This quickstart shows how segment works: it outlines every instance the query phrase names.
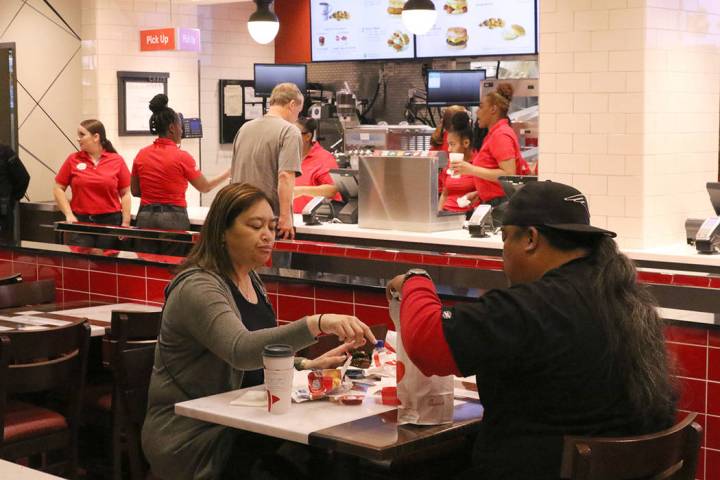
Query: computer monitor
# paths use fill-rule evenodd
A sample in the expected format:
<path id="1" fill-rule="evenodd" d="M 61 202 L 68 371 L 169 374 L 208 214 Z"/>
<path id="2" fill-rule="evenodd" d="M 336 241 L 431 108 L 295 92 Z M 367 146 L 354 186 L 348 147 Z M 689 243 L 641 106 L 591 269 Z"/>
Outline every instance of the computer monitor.
<path id="1" fill-rule="evenodd" d="M 290 82 L 295 84 L 304 95 L 307 89 L 307 67 L 303 64 L 254 64 L 254 81 L 255 95 L 259 97 L 269 97 L 274 87 L 281 83 Z"/>
<path id="2" fill-rule="evenodd" d="M 485 70 L 429 70 L 428 75 L 427 104 L 430 106 L 443 106 L 454 105 L 477 106 L 480 101 L 481 82 L 486 79 L 486 74 Z"/>
<path id="3" fill-rule="evenodd" d="M 357 200 L 359 187 L 357 176 L 358 170 L 342 169 L 330 169 L 330 174 L 344 202 L 349 202 L 352 200 Z"/>
<path id="4" fill-rule="evenodd" d="M 712 205 L 716 214 L 716 215 L 720 216 L 720 182 L 707 182 L 706 187 L 709 194 Z"/>

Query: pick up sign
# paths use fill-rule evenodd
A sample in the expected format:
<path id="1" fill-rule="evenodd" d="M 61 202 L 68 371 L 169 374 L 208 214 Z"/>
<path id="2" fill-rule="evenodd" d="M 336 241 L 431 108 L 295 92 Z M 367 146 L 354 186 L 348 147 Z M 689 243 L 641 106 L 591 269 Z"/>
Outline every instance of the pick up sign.
<path id="1" fill-rule="evenodd" d="M 175 28 L 161 28 L 163 29 L 141 30 L 140 33 L 140 51 L 175 50 Z"/>

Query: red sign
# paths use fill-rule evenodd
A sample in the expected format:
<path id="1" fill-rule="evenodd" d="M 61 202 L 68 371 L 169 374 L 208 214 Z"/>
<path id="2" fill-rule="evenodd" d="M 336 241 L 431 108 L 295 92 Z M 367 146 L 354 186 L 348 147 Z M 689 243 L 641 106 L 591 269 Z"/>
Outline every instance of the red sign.
<path id="1" fill-rule="evenodd" d="M 164 28 L 162 29 L 144 30 L 140 31 L 140 51 L 146 51 L 171 50 L 175 49 L 175 28 Z"/>

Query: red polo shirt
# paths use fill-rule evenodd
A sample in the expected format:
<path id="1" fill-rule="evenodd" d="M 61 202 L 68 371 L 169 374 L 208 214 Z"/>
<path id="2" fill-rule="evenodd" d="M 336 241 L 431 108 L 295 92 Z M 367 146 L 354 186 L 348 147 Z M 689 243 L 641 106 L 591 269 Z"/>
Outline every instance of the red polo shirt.
<path id="1" fill-rule="evenodd" d="M 465 212 L 471 210 L 477 205 L 477 201 L 464 208 L 459 206 L 457 202 L 459 198 L 467 194 L 475 191 L 475 177 L 468 175 L 460 175 L 460 178 L 454 178 L 447 174 L 447 168 L 445 168 L 441 174 L 444 189 L 447 193 L 446 199 L 442 209 L 446 211 L 457 212 Z"/>
<path id="2" fill-rule="evenodd" d="M 194 159 L 189 153 L 179 148 L 172 140 L 165 138 L 157 138 L 153 144 L 140 150 L 134 160 L 132 170 L 132 177 L 138 177 L 141 191 L 141 205 L 158 204 L 174 205 L 183 207 L 187 207 L 185 195 L 189 182 L 201 176 Z"/>
<path id="3" fill-rule="evenodd" d="M 72 197 L 70 204 L 72 211 L 77 214 L 94 215 L 112 213 L 121 211 L 120 196 L 120 191 L 130 186 L 130 175 L 127 167 L 123 159 L 119 154 L 103 151 L 96 166 L 89 154 L 83 151 L 79 151 L 69 155 L 61 167 L 55 178 L 56 183 L 72 189 Z"/>
<path id="4" fill-rule="evenodd" d="M 308 186 L 335 185 L 330 175 L 329 170 L 338 168 L 337 162 L 334 156 L 326 150 L 316 141 L 310 149 L 308 153 L 304 158 L 301 165 L 302 175 L 295 179 L 295 186 Z M 294 199 L 293 204 L 293 209 L 294 213 L 302 213 L 303 209 L 312 198 L 311 196 L 303 195 Z M 338 192 L 333 199 L 341 202 L 342 198 Z"/>
<path id="5" fill-rule="evenodd" d="M 525 175 L 529 173 L 529 167 L 521 154 L 519 142 L 507 119 L 502 119 L 492 126 L 484 140 L 481 148 L 473 159 L 473 165 L 491 169 L 500 169 L 499 162 L 514 158 L 516 165 L 516 175 Z M 487 202 L 495 198 L 504 197 L 504 192 L 499 183 L 475 177 L 475 187 L 479 194 L 482 202 Z"/>

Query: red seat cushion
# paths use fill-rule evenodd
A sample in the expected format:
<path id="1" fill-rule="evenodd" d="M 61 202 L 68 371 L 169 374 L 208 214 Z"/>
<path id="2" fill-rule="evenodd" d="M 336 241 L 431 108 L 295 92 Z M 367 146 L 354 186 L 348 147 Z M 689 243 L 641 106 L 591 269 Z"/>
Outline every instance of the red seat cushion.
<path id="1" fill-rule="evenodd" d="M 103 411 L 110 412 L 112 411 L 112 390 L 113 386 L 110 384 L 101 384 L 97 385 L 89 385 L 85 388 L 83 401 L 86 406 L 92 408 Z"/>
<path id="2" fill-rule="evenodd" d="M 58 413 L 48 409 L 22 402 L 8 402 L 5 415 L 4 442 L 12 442 L 31 437 L 65 429 L 67 429 L 68 425 L 65 417 Z"/>

